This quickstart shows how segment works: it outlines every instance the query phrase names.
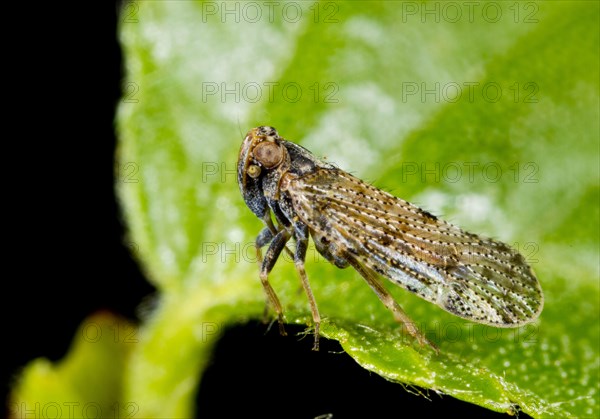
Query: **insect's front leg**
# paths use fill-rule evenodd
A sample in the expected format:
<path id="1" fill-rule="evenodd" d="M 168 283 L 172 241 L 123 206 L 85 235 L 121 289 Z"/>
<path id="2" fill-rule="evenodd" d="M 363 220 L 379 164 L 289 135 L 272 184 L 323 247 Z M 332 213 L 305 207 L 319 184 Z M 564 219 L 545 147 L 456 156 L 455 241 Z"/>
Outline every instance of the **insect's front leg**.
<path id="1" fill-rule="evenodd" d="M 260 232 L 255 241 L 255 248 L 257 259 L 259 266 L 262 266 L 263 261 L 261 249 L 263 247 L 270 243 L 273 240 L 274 234 L 268 226 Z"/>
<path id="2" fill-rule="evenodd" d="M 314 333 L 314 338 L 313 351 L 319 351 L 320 316 L 317 305 L 306 274 L 304 265 L 308 243 L 308 229 L 306 225 L 297 222 L 295 226 L 294 235 L 297 244 L 294 259 L 295 266 L 301 280 L 302 286 L 308 298 L 315 328 Z"/>
<path id="3" fill-rule="evenodd" d="M 286 334 L 283 324 L 283 310 L 280 301 L 268 280 L 268 275 L 274 266 L 281 252 L 286 246 L 286 244 L 290 237 L 290 233 L 286 230 L 280 230 L 273 238 L 262 262 L 260 273 L 260 278 L 269 303 L 273 306 L 278 318 L 279 327 L 281 335 L 286 335 Z M 257 244 L 261 235 L 257 239 Z"/>
<path id="4" fill-rule="evenodd" d="M 271 231 L 271 238 L 273 237 L 280 231 L 279 228 L 274 225 L 271 218 L 271 214 L 268 210 L 262 218 L 267 230 Z M 270 239 L 263 240 L 262 245 L 259 246 L 259 239 L 264 233 L 265 237 L 268 237 L 266 232 L 265 234 L 265 229 L 263 229 L 257 238 L 256 242 L 257 252 L 257 256 L 260 264 L 262 261 L 262 256 L 259 249 L 269 243 Z M 293 257 L 293 253 L 285 245 L 285 250 L 289 256 Z"/>

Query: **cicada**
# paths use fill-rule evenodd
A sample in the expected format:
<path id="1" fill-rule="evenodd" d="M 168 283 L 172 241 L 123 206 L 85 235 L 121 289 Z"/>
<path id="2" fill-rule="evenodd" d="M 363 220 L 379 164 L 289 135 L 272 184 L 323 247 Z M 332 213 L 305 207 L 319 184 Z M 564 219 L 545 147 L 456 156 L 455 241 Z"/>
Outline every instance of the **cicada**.
<path id="1" fill-rule="evenodd" d="M 292 252 L 285 244 L 292 238 L 296 244 L 292 257 L 309 302 L 314 324 L 314 349 L 318 350 L 320 315 L 304 267 L 309 237 L 313 240 L 317 251 L 338 268 L 352 267 L 358 272 L 393 315 L 419 343 L 435 346 L 427 340 L 381 282 L 380 277 L 384 277 L 405 289 L 455 315 L 478 323 L 500 327 L 516 327 L 533 321 L 540 315 L 544 300 L 540 285 L 533 271 L 521 254 L 504 243 L 467 232 L 408 202 L 370 185 L 331 164 L 317 158 L 308 150 L 279 136 L 274 127 L 260 126 L 249 131 L 243 141 L 239 154 L 237 171 L 239 188 L 247 206 L 265 225 L 255 241 L 260 267 L 260 277 L 268 302 L 277 314 L 280 330 L 284 334 L 282 304 L 267 278 L 282 251 Z M 263 259 L 260 248 L 269 245 Z"/>

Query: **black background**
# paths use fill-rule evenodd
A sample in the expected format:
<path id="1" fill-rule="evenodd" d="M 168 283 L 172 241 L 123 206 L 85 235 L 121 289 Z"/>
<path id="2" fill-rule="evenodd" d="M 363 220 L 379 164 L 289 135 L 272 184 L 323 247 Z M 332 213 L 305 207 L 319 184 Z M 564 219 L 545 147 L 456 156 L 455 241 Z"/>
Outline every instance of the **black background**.
<path id="1" fill-rule="evenodd" d="M 55 361 L 64 357 L 79 324 L 88 316 L 100 310 L 109 310 L 135 321 L 137 308 L 144 297 L 154 292 L 123 244 L 124 228 L 114 194 L 113 158 L 115 145 L 114 112 L 121 92 L 122 58 L 116 35 L 117 7 L 113 2 L 96 2 L 67 6 L 7 12 L 6 16 L 24 23 L 22 31 L 12 33 L 10 44 L 18 47 L 6 55 L 5 68 L 15 76 L 6 79 L 6 103 L 11 108 L 4 113 L 5 144 L 18 146 L 5 148 L 4 156 L 6 209 L 8 213 L 4 246 L 11 248 L 5 255 L 6 270 L 3 276 L 5 347 L 9 352 L 3 379 L 5 394 L 18 369 L 34 358 L 43 356 Z M 337 342 L 322 340 L 320 353 L 311 352 L 312 340 L 295 336 L 304 329 L 287 326 L 289 336 L 280 337 L 275 326 L 269 333 L 261 322 L 231 327 L 219 342 L 197 393 L 198 410 L 205 417 L 311 418 L 329 413 L 336 419 L 352 417 L 410 417 L 433 414 L 466 417 L 499 417 L 506 416 L 429 391 L 428 400 L 363 369 L 342 352 Z"/>

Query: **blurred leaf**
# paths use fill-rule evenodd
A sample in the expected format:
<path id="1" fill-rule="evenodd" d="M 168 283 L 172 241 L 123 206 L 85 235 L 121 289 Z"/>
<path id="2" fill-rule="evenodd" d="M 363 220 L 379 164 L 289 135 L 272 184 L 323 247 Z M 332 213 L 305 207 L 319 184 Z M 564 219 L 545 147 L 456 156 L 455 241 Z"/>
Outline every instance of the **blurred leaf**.
<path id="1" fill-rule="evenodd" d="M 129 401 L 125 402 L 123 398 L 123 373 L 127 358 L 137 342 L 137 329 L 126 320 L 108 313 L 98 313 L 83 322 L 73 340 L 68 357 L 54 365 L 46 359 L 40 357 L 27 365 L 15 385 L 9 403 L 12 418 L 34 417 L 38 418 L 59 417 L 79 418 L 84 417 L 134 417 L 140 408 L 135 402 Z"/>

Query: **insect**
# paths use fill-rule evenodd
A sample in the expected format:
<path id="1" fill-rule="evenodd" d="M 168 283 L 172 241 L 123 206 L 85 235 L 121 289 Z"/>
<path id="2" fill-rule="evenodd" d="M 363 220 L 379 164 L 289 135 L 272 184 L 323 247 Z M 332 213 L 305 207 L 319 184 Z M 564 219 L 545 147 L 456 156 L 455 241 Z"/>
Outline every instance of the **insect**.
<path id="1" fill-rule="evenodd" d="M 239 154 L 237 171 L 239 188 L 247 206 L 265 225 L 255 242 L 260 268 L 260 279 L 268 301 L 277 314 L 280 330 L 284 335 L 282 305 L 267 278 L 282 250 L 291 254 L 309 302 L 314 324 L 314 350 L 318 350 L 320 315 L 304 267 L 309 235 L 313 239 L 316 249 L 329 261 L 339 268 L 354 267 L 394 316 L 419 343 L 436 347 L 425 338 L 380 281 L 379 276 L 386 277 L 394 283 L 453 314 L 475 322 L 500 327 L 516 327 L 533 321 L 540 315 L 544 300 L 539 282 L 522 255 L 504 243 L 466 232 L 418 207 L 366 183 L 329 163 L 319 160 L 306 149 L 281 137 L 274 127 L 260 126 L 249 131 L 243 141 Z M 297 242 L 294 253 L 285 245 L 292 238 Z M 267 245 L 268 249 L 262 259 L 261 248 Z"/>

